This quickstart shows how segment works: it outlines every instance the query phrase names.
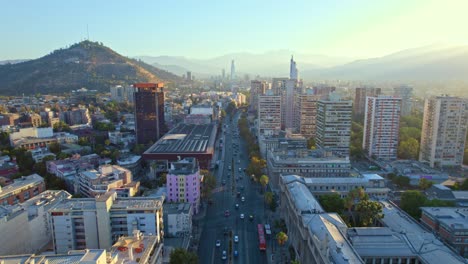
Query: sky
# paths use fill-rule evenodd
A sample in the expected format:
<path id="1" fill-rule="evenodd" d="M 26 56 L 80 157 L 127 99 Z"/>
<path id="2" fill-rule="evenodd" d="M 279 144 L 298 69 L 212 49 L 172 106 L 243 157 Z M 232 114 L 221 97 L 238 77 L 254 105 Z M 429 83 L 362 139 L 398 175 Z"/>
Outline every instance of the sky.
<path id="1" fill-rule="evenodd" d="M 90 40 L 101 42 L 125 56 L 152 56 L 169 55 L 205 59 L 236 52 L 262 53 L 274 50 L 286 49 L 302 53 L 359 58 L 367 58 L 381 56 L 400 50 L 439 43 L 468 44 L 467 17 L 468 0 L 326 0 L 290 0 L 286 1 L 268 0 L 197 0 L 168 0 L 126 1 L 122 0 L 104 1 L 86 0 L 74 1 L 52 0 L 34 1 L 16 0 L 0 2 L 0 60 L 15 59 L 34 59 L 87 38 L 87 27 Z"/>

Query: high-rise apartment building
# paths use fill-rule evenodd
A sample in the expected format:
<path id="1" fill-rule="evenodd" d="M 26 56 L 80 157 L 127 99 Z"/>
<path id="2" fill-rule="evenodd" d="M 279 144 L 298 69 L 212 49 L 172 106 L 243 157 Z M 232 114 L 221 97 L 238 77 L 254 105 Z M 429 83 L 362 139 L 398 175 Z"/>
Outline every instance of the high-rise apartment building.
<path id="1" fill-rule="evenodd" d="M 468 124 L 468 100 L 466 99 L 444 95 L 430 98 L 425 101 L 419 160 L 423 162 L 427 162 L 432 167 L 457 167 L 462 165 Z"/>
<path id="2" fill-rule="evenodd" d="M 156 142 L 165 132 L 164 103 L 164 98 L 163 83 L 137 83 L 133 85 L 134 87 L 134 98 L 135 120 L 135 126 L 137 141 L 138 144 L 147 144 L 151 142 Z"/>
<path id="3" fill-rule="evenodd" d="M 411 100 L 413 88 L 411 86 L 405 85 L 401 85 L 403 86 L 395 87 L 394 90 L 394 96 L 402 99 L 401 108 L 401 115 L 404 116 L 410 115 L 412 111 L 412 102 Z"/>
<path id="4" fill-rule="evenodd" d="M 70 250 L 95 249 L 110 249 L 113 244 L 118 240 L 120 236 L 131 236 L 134 230 L 138 230 L 147 235 L 157 237 L 158 243 L 162 238 L 163 205 L 164 197 L 144 197 L 118 198 L 116 192 L 109 192 L 94 199 L 86 198 L 72 198 L 63 200 L 51 209 L 49 211 L 54 250 L 57 253 L 65 253 Z"/>
<path id="5" fill-rule="evenodd" d="M 302 94 L 296 95 L 295 110 L 295 130 L 300 134 L 307 138 L 315 137 L 316 133 L 316 126 L 317 106 L 317 102 L 323 97 L 315 94 L 313 89 L 308 89 Z"/>
<path id="6" fill-rule="evenodd" d="M 111 99 L 117 102 L 125 102 L 131 104 L 133 104 L 134 100 L 133 95 L 134 91 L 134 87 L 130 85 L 122 86 L 123 85 L 118 85 L 110 88 L 111 95 Z"/>
<path id="7" fill-rule="evenodd" d="M 298 81 L 294 79 L 289 79 L 284 82 L 285 87 L 282 93 L 281 112 L 282 116 L 281 125 L 282 129 L 289 130 L 293 131 L 295 127 L 295 121 L 297 113 L 295 108 L 296 102 L 296 96 L 303 93 L 303 89 L 302 82 Z"/>
<path id="8" fill-rule="evenodd" d="M 257 110 L 258 104 L 258 97 L 265 94 L 265 93 L 268 88 L 268 84 L 265 82 L 263 81 L 253 80 L 251 81 L 250 98 L 250 109 L 254 112 L 258 111 Z"/>
<path id="9" fill-rule="evenodd" d="M 168 201 L 171 202 L 184 203 L 189 202 L 192 206 L 192 211 L 195 215 L 199 212 L 200 202 L 200 171 L 197 159 L 195 158 L 184 158 L 183 160 L 172 162 L 170 168 L 166 177 L 167 185 Z"/>
<path id="10" fill-rule="evenodd" d="M 353 108 L 353 112 L 354 116 L 360 116 L 364 114 L 366 105 L 366 97 L 376 97 L 380 95 L 381 93 L 381 88 L 360 87 L 357 87 L 355 91 L 355 98 Z"/>
<path id="11" fill-rule="evenodd" d="M 397 155 L 399 136 L 400 111 L 401 103 L 401 98 L 396 98 L 388 96 L 369 97 L 368 95 L 365 111 L 365 117 L 363 139 L 363 148 L 367 155 L 374 158 L 384 160 L 395 160 Z"/>
<path id="12" fill-rule="evenodd" d="M 271 89 L 273 93 L 273 95 L 282 95 L 284 90 L 285 90 L 286 85 L 286 81 L 290 79 L 286 78 L 273 78 L 272 81 Z"/>
<path id="13" fill-rule="evenodd" d="M 282 109 L 281 104 L 281 96 L 274 94 L 272 90 L 267 90 L 265 95 L 260 95 L 258 98 L 258 136 L 270 136 L 278 133 L 281 129 L 281 113 Z"/>
<path id="14" fill-rule="evenodd" d="M 339 99 L 336 95 L 332 94 L 328 100 L 319 100 L 317 104 L 316 136 L 316 142 L 317 146 L 323 149 L 327 149 L 340 154 L 348 156 L 349 152 L 351 130 L 352 112 L 352 101 L 344 101 Z"/>
<path id="15" fill-rule="evenodd" d="M 232 81 L 236 79 L 236 76 L 235 63 L 233 59 L 231 62 L 231 69 L 230 80 Z"/>

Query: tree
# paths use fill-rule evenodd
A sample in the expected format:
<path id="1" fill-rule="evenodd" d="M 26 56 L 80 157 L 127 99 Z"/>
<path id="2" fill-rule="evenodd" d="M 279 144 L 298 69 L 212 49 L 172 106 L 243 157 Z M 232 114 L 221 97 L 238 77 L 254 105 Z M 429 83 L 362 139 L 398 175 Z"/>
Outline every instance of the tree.
<path id="1" fill-rule="evenodd" d="M 281 231 L 282 232 L 277 233 L 276 238 L 279 245 L 282 246 L 287 242 L 288 238 L 287 234 Z"/>
<path id="2" fill-rule="evenodd" d="M 267 205 L 270 206 L 271 206 L 271 205 L 273 201 L 273 196 L 274 196 L 272 192 L 266 192 L 264 195 L 264 199 Z"/>
<path id="3" fill-rule="evenodd" d="M 425 178 L 421 178 L 419 182 L 419 187 L 421 190 L 425 190 L 429 188 L 433 185 L 433 182 L 428 180 Z"/>
<path id="4" fill-rule="evenodd" d="M 140 155 L 145 151 L 145 146 L 142 144 L 135 144 L 135 145 L 132 151 L 133 154 Z"/>
<path id="5" fill-rule="evenodd" d="M 357 222 L 356 221 L 355 215 L 353 211 L 355 208 L 356 204 L 360 202 L 362 200 L 368 199 L 368 195 L 365 192 L 363 188 L 356 188 L 350 191 L 349 191 L 347 196 L 345 200 L 344 199 L 345 204 L 345 208 L 347 208 L 348 214 L 348 216 L 350 216 L 352 220 L 353 226 L 356 226 Z"/>
<path id="6" fill-rule="evenodd" d="M 409 178 L 405 176 L 400 175 L 392 178 L 392 182 L 400 187 L 408 187 L 410 184 L 410 180 Z"/>
<path id="7" fill-rule="evenodd" d="M 459 184 L 458 187 L 459 190 L 468 190 L 468 179 L 465 179 L 462 184 Z"/>
<path id="8" fill-rule="evenodd" d="M 379 202 L 366 199 L 361 201 L 357 204 L 356 209 L 357 213 L 358 211 L 361 226 L 366 227 L 371 226 L 375 224 L 376 220 L 384 218 L 383 217 L 382 210 L 382 206 Z"/>
<path id="9" fill-rule="evenodd" d="M 175 248 L 170 254 L 170 264 L 198 264 L 198 257 L 195 253 L 189 252 L 181 248 Z"/>
<path id="10" fill-rule="evenodd" d="M 56 132 L 71 132 L 71 127 L 70 129 L 69 125 L 62 121 L 58 121 L 60 122 L 54 124 L 53 127 L 53 131 Z"/>
<path id="11" fill-rule="evenodd" d="M 316 142 L 314 137 L 312 137 L 308 139 L 307 144 L 307 148 L 310 149 L 316 149 Z"/>
<path id="12" fill-rule="evenodd" d="M 268 185 L 269 180 L 268 176 L 264 175 L 263 174 L 260 178 L 260 180 L 259 180 L 263 188 L 263 190 L 265 190 L 267 185 Z"/>
<path id="13" fill-rule="evenodd" d="M 331 193 L 333 194 L 327 194 L 319 196 L 319 201 L 322 206 L 326 212 L 337 212 L 335 213 L 341 214 L 343 211 L 345 207 L 345 201 L 344 199 L 340 197 L 340 195 L 336 193 Z"/>
<path id="14" fill-rule="evenodd" d="M 398 149 L 398 157 L 402 159 L 417 159 L 419 148 L 419 143 L 416 139 L 412 138 L 408 139 L 400 142 Z"/>
<path id="15" fill-rule="evenodd" d="M 207 170 L 201 170 L 200 173 L 201 174 L 205 177 L 203 177 L 203 181 L 202 196 L 207 199 L 208 199 L 211 197 L 212 191 L 216 186 L 216 178 Z"/>
<path id="16" fill-rule="evenodd" d="M 414 218 L 418 220 L 421 216 L 421 212 L 420 207 L 424 206 L 426 202 L 426 198 L 421 192 L 412 190 L 408 190 L 403 193 L 401 197 L 401 201 L 400 205 L 401 209 L 402 209 Z"/>
<path id="17" fill-rule="evenodd" d="M 55 154 L 58 154 L 61 150 L 61 148 L 60 143 L 56 142 L 51 142 L 53 143 L 50 143 L 48 147 L 50 151 L 51 152 Z"/>
<path id="18" fill-rule="evenodd" d="M 231 115 L 234 110 L 236 109 L 236 105 L 234 101 L 231 101 L 226 108 L 226 113 L 229 115 Z"/>

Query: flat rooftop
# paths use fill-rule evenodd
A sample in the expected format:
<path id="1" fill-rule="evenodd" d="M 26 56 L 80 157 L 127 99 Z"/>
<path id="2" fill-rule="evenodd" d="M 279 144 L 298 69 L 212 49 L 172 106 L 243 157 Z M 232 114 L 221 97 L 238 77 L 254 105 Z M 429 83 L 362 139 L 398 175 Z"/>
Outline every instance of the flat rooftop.
<path id="1" fill-rule="evenodd" d="M 165 205 L 164 206 L 163 211 L 164 209 L 164 214 L 175 214 L 182 213 L 186 214 L 190 212 L 191 204 L 189 203 L 171 204 L 169 203 Z"/>
<path id="2" fill-rule="evenodd" d="M 316 199 L 312 194 L 308 188 L 302 183 L 295 181 L 288 184 L 287 187 L 296 207 L 301 213 L 301 214 L 305 213 L 318 212 L 324 212 L 324 210 Z"/>
<path id="3" fill-rule="evenodd" d="M 77 264 L 90 261 L 94 262 L 98 261 L 101 257 L 106 255 L 106 250 L 102 249 L 88 249 L 90 250 L 76 251 L 71 251 L 67 254 L 55 255 L 27 255 L 5 256 L 0 256 L 0 263 L 7 264 L 27 264 L 31 263 L 42 264 L 61 264 L 65 263 L 70 264 Z"/>
<path id="4" fill-rule="evenodd" d="M 141 235 L 140 237 L 136 237 L 130 236 L 122 237 L 112 246 L 111 250 L 111 255 L 118 255 L 118 259 L 116 264 L 127 264 L 148 263 L 154 248 L 159 247 L 162 251 L 162 244 L 158 244 L 158 237 L 150 235 Z M 132 259 L 130 257 L 128 251 L 133 249 Z M 155 254 L 157 254 L 157 250 L 155 250 Z M 138 248 L 141 250 L 136 250 Z"/>
<path id="5" fill-rule="evenodd" d="M 462 208 L 456 207 L 421 207 L 421 209 L 425 214 L 429 215 L 434 218 L 436 218 L 439 223 L 444 226 L 448 229 L 461 229 L 468 230 L 468 208 L 460 207 Z"/>
<path id="6" fill-rule="evenodd" d="M 177 153 L 205 153 L 213 150 L 216 132 L 216 128 L 215 124 L 202 124 L 200 125 L 180 123 L 166 134 L 147 150 L 146 150 L 144 154 L 154 154 Z"/>
<path id="7" fill-rule="evenodd" d="M 44 180 L 40 175 L 36 174 L 32 174 L 32 175 L 22 177 L 17 179 L 11 184 L 4 187 L 0 188 L 0 197 L 4 197 L 21 190 L 22 189 L 26 187 L 31 186 L 37 185 L 44 182 Z"/>

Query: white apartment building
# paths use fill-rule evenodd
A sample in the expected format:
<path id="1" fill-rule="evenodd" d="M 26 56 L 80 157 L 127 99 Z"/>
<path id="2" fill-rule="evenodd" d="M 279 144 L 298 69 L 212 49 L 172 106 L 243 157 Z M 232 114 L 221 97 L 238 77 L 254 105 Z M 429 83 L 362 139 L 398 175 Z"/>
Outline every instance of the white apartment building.
<path id="1" fill-rule="evenodd" d="M 397 156 L 399 137 L 401 102 L 401 98 L 396 98 L 389 96 L 380 96 L 376 97 L 367 97 L 365 108 L 365 115 L 363 139 L 363 148 L 367 155 L 375 159 L 386 160 L 396 160 Z"/>
<path id="2" fill-rule="evenodd" d="M 308 89 L 302 94 L 297 94 L 296 96 L 295 109 L 295 130 L 300 134 L 307 138 L 316 137 L 316 128 L 317 106 L 317 102 L 323 97 L 315 94 L 313 89 Z"/>
<path id="3" fill-rule="evenodd" d="M 186 236 L 191 234 L 192 228 L 192 205 L 189 203 L 168 203 L 164 205 L 164 223 L 165 221 L 164 230 L 164 235 L 167 237 L 175 237 Z"/>
<path id="4" fill-rule="evenodd" d="M 319 148 L 326 149 L 339 153 L 339 154 L 349 156 L 349 151 L 351 130 L 352 114 L 352 101 L 343 101 L 334 96 L 330 96 L 330 100 L 319 100 L 317 106 L 316 135 L 316 143 Z"/>
<path id="5" fill-rule="evenodd" d="M 258 96 L 258 129 L 257 129 L 259 137 L 264 136 L 270 136 L 278 133 L 281 129 L 281 96 L 272 95 L 272 91 L 268 90 L 266 95 L 262 95 Z"/>
<path id="6" fill-rule="evenodd" d="M 93 169 L 79 172 L 75 178 L 75 193 L 79 193 L 85 197 L 95 197 L 103 194 L 109 191 L 116 191 L 119 197 L 132 197 L 138 192 L 139 182 L 133 182 L 132 173 L 128 169 L 115 165 L 102 165 L 96 170 Z"/>
<path id="7" fill-rule="evenodd" d="M 96 249 L 110 249 L 113 243 L 117 241 L 120 236 L 131 236 L 134 230 L 139 230 L 145 235 L 156 236 L 158 244 L 162 238 L 163 206 L 164 197 L 144 197 L 118 198 L 116 192 L 110 192 L 95 198 L 84 198 L 66 199 L 57 204 L 53 209 L 49 210 L 51 230 L 53 238 L 54 249 L 56 253 L 64 253 L 70 250 L 91 248 Z"/>
<path id="8" fill-rule="evenodd" d="M 0 206 L 0 255 L 5 255 L 30 254 L 35 253 L 42 249 L 51 242 L 52 238 L 49 222 L 49 217 L 48 210 L 52 208 L 62 200 L 70 198 L 72 195 L 65 191 L 46 190 L 46 191 L 20 204 L 11 206 L 10 205 Z"/>
<path id="9" fill-rule="evenodd" d="M 426 162 L 432 167 L 458 167 L 463 164 L 464 148 L 465 148 L 468 123 L 468 100 L 463 98 L 456 97 L 452 97 L 444 95 L 430 98 L 425 101 L 419 160 L 422 162 Z"/>

